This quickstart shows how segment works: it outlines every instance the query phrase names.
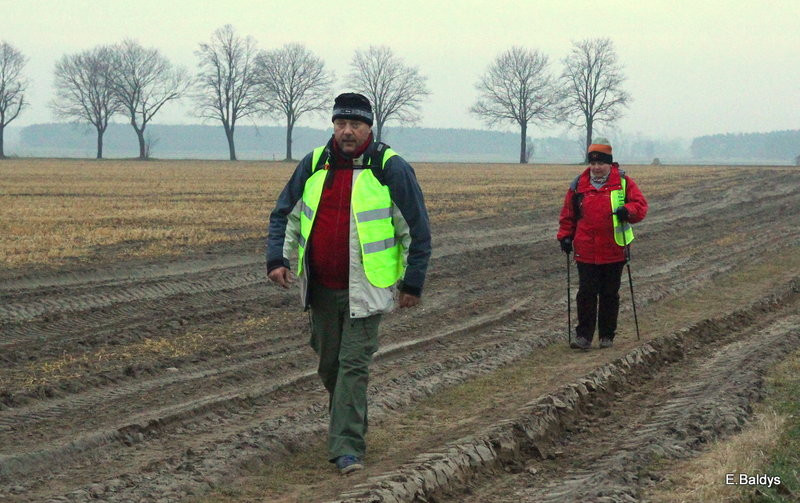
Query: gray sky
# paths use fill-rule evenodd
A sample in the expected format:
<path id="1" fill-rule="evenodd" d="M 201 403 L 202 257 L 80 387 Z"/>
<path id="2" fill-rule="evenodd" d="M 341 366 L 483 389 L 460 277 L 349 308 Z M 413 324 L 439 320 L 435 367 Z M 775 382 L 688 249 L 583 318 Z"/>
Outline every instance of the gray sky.
<path id="1" fill-rule="evenodd" d="M 421 126 L 484 128 L 481 122 L 466 111 L 477 97 L 475 82 L 499 53 L 515 44 L 540 51 L 549 56 L 551 72 L 558 73 L 573 41 L 605 35 L 613 40 L 627 78 L 624 86 L 635 100 L 617 127 L 617 133 L 666 138 L 690 138 L 698 135 L 731 132 L 755 132 L 800 128 L 800 0 L 676 0 L 606 1 L 550 0 L 439 1 L 431 0 L 364 1 L 240 0 L 210 1 L 178 0 L 0 0 L 0 39 L 9 42 L 30 58 L 25 72 L 33 82 L 29 90 L 31 106 L 11 126 L 54 121 L 47 104 L 52 98 L 52 69 L 58 56 L 133 37 L 146 47 L 156 47 L 174 63 L 196 70 L 195 49 L 219 27 L 230 22 L 240 35 L 253 35 L 260 48 L 268 49 L 298 41 L 322 58 L 336 74 L 336 91 L 342 91 L 353 51 L 373 45 L 388 45 L 408 64 L 417 66 L 427 78 L 431 94 L 423 104 Z M 154 119 L 154 124 L 196 123 L 187 103 L 167 105 Z M 329 117 L 302 117 L 300 126 L 327 127 Z M 560 134 L 564 126 L 528 129 L 534 137 Z"/>

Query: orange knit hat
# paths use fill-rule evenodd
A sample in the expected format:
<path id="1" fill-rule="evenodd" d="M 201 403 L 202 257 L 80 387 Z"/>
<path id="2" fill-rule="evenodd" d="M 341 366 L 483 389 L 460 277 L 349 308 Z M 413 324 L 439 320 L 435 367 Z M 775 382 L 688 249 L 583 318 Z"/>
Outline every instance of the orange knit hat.
<path id="1" fill-rule="evenodd" d="M 594 143 L 589 146 L 587 150 L 589 161 L 599 161 L 609 163 L 613 162 L 612 150 L 611 146 L 606 138 L 596 138 Z"/>

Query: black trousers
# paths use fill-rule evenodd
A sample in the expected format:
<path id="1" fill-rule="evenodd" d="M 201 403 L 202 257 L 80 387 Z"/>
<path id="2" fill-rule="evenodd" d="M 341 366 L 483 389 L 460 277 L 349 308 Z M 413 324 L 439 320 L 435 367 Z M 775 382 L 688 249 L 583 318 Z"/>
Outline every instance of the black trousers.
<path id="1" fill-rule="evenodd" d="M 619 293 L 622 271 L 625 265 L 625 261 L 608 264 L 589 264 L 576 262 L 579 276 L 579 286 L 576 298 L 578 321 L 575 335 L 591 342 L 597 323 L 599 338 L 613 340 L 616 332 L 619 307 Z"/>

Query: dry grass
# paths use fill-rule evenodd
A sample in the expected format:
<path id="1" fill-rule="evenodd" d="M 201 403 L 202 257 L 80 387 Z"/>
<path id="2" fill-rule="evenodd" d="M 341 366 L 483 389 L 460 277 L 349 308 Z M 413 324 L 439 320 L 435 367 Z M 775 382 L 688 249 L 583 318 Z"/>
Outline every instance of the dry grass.
<path id="1" fill-rule="evenodd" d="M 12 370 L 5 378 L 0 374 L 0 388 L 12 387 L 26 391 L 34 390 L 43 386 L 56 385 L 61 382 L 95 374 L 109 366 L 123 366 L 127 364 L 146 364 L 154 360 L 162 360 L 176 359 L 194 354 L 203 349 L 208 349 L 210 344 L 206 339 L 205 335 L 199 332 L 189 332 L 176 337 L 168 338 L 163 337 L 149 338 L 121 347 L 105 346 L 97 350 L 76 355 L 65 352 L 62 356 L 33 362 L 16 371 Z"/>
<path id="2" fill-rule="evenodd" d="M 800 419 L 798 412 L 797 394 L 800 388 L 800 351 L 797 351 L 772 368 L 766 377 L 768 396 L 764 402 L 757 405 L 755 414 L 749 426 L 740 434 L 716 442 L 702 455 L 686 461 L 676 461 L 664 463 L 667 471 L 667 478 L 646 495 L 646 500 L 662 503 L 696 503 L 714 501 L 741 503 L 750 501 L 779 502 L 797 501 L 798 469 L 800 438 Z M 757 487 L 725 484 L 727 474 L 734 474 L 734 480 L 738 480 L 739 474 L 764 474 L 781 479 L 781 484 L 771 488 L 764 486 Z"/>
<path id="3" fill-rule="evenodd" d="M 294 167 L 290 163 L 206 161 L 106 161 L 39 159 L 13 159 L 0 162 L 0 266 L 9 268 L 30 265 L 58 266 L 69 260 L 104 260 L 177 254 L 187 249 L 264 236 L 269 213 Z M 568 183 L 584 167 L 504 164 L 415 164 L 434 225 L 447 221 L 560 206 Z M 676 182 L 692 184 L 720 175 L 726 168 L 714 167 L 626 167 L 650 198 L 678 191 Z"/>
<path id="4" fill-rule="evenodd" d="M 278 163 L 249 163 L 225 164 L 220 162 L 186 161 L 151 162 L 121 161 L 101 161 L 37 160 L 11 160 L 0 164 L 0 263 L 7 267 L 29 264 L 58 264 L 69 258 L 85 259 L 106 253 L 116 257 L 174 254 L 184 249 L 263 235 L 267 216 L 276 192 L 289 175 L 292 166 Z"/>
<path id="5" fill-rule="evenodd" d="M 18 369 L 0 372 L 0 388 L 11 388 L 26 392 L 45 386 L 57 385 L 62 382 L 95 374 L 109 368 L 120 368 L 130 365 L 140 365 L 158 361 L 161 366 L 167 366 L 172 362 L 200 352 L 215 353 L 232 344 L 243 344 L 264 336 L 265 332 L 275 324 L 274 316 L 250 317 L 234 326 L 213 327 L 203 332 L 191 330 L 178 335 L 167 337 L 147 338 L 122 346 L 103 346 L 97 349 L 78 354 L 65 353 L 56 357 L 36 360 Z"/>
<path id="6" fill-rule="evenodd" d="M 734 478 L 738 481 L 739 474 L 756 474 L 763 473 L 763 467 L 768 459 L 768 452 L 774 449 L 787 418 L 770 411 L 766 411 L 756 415 L 747 430 L 729 440 L 716 443 L 705 453 L 684 463 L 677 469 L 668 472 L 667 479 L 658 486 L 648 497 L 648 501 L 664 503 L 693 503 L 745 501 L 755 490 L 746 486 L 730 485 L 726 484 L 726 474 L 735 474 Z"/>

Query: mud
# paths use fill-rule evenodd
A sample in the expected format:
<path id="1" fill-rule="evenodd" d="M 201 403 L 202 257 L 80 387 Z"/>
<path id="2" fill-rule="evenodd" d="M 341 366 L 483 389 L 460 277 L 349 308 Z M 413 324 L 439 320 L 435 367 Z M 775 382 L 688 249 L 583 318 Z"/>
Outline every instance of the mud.
<path id="1" fill-rule="evenodd" d="M 424 453 L 400 469 L 373 478 L 343 495 L 339 503 L 360 503 L 380 501 L 419 501 L 486 502 L 639 501 L 640 491 L 660 478 L 646 469 L 656 459 L 687 457 L 715 438 L 738 431 L 747 423 L 752 404 L 764 392 L 762 377 L 766 369 L 783 355 L 800 347 L 800 279 L 795 280 L 779 293 L 723 318 L 705 321 L 646 344 L 553 393 L 539 398 L 521 408 L 516 415 L 435 451 Z"/>
<path id="2" fill-rule="evenodd" d="M 0 501 L 178 501 L 213 487 L 247 464 L 278 460 L 322 433 L 327 423 L 324 393 L 315 376 L 316 361 L 308 345 L 308 319 L 298 308 L 296 287 L 286 292 L 266 283 L 263 259 L 252 242 L 159 260 L 70 266 L 62 271 L 24 270 L 4 272 L 0 284 Z M 564 337 L 564 259 L 554 240 L 557 207 L 548 212 L 528 212 L 504 218 L 478 218 L 433 230 L 435 250 L 422 307 L 389 315 L 381 326 L 381 347 L 370 381 L 371 419 L 394 414 L 423 397 L 474 376 L 494 370 Z M 690 182 L 686 190 L 651 200 L 651 213 L 638 231 L 633 264 L 638 306 L 657 305 L 771 253 L 795 253 L 800 242 L 800 191 L 793 170 L 732 170 L 721 180 Z M 127 359 L 95 359 L 77 371 L 32 385 L 25 378 L 40 363 L 126 350 L 151 340 L 176 341 L 200 333 L 203 343 L 182 354 L 146 353 Z M 590 474 L 578 471 L 549 479 L 544 466 L 522 496 L 534 501 L 580 485 L 585 476 L 600 477 L 611 496 L 632 484 L 606 475 L 602 464 Z M 565 435 L 575 443 L 539 448 L 565 454 L 595 424 L 588 418 Z M 655 427 L 673 420 L 656 416 L 660 403 L 691 390 L 675 389 L 652 397 L 653 418 L 640 418 Z M 707 403 L 683 429 L 704 431 L 717 404 Z M 764 316 L 776 325 L 750 324 L 757 333 L 780 333 L 779 309 Z M 748 401 L 724 398 L 736 406 L 721 417 L 746 418 Z M 634 413 L 638 407 L 632 402 L 595 408 Z M 535 493 L 560 478 L 574 482 Z M 694 381 L 711 382 L 719 377 L 700 373 Z M 638 463 L 620 455 L 609 463 Z M 673 438 L 660 429 L 653 438 Z M 797 320 L 787 307 L 786 320 Z M 734 340 L 748 339 L 742 331 Z M 754 350 L 741 350 L 742 359 Z"/>

